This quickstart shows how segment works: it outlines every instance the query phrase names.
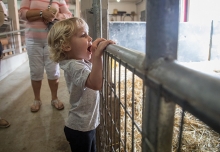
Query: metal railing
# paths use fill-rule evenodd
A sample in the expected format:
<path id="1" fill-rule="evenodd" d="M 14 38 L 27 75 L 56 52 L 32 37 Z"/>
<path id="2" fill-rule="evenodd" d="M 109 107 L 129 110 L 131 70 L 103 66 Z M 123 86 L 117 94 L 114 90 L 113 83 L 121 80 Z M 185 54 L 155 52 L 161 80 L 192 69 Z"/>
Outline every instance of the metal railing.
<path id="1" fill-rule="evenodd" d="M 21 20 L 19 20 L 19 22 L 21 30 L 14 30 L 13 20 L 11 18 L 7 18 L 7 20 L 5 20 L 3 25 L 1 26 L 0 27 L 0 40 L 3 46 L 3 56 L 5 56 L 12 55 L 17 53 L 21 53 L 21 51 L 25 51 L 25 47 L 26 48 L 24 39 L 25 35 L 25 30 L 26 30 L 24 25 L 25 23 L 25 21 Z"/>
<path id="2" fill-rule="evenodd" d="M 97 131 L 97 145 L 98 151 L 113 151 L 117 152 L 128 151 L 143 151 L 143 146 L 145 145 L 148 151 L 156 152 L 157 151 L 171 151 L 172 145 L 173 132 L 175 105 L 176 104 L 183 108 L 180 117 L 179 133 L 177 136 L 178 139 L 175 147 L 178 151 L 182 151 L 181 148 L 184 129 L 184 113 L 186 111 L 193 115 L 219 133 L 220 133 L 220 101 L 219 103 L 220 96 L 219 92 L 220 88 L 220 78 L 215 77 L 189 69 L 179 64 L 173 60 L 161 58 L 156 61 L 150 68 L 146 70 L 145 66 L 145 55 L 116 45 L 112 45 L 107 47 L 104 57 L 104 85 L 103 90 L 101 93 L 100 111 L 101 115 L 101 124 Z M 158 99 L 157 102 L 147 102 L 146 98 L 150 97 L 149 90 Z M 144 119 L 147 117 L 151 117 L 147 119 L 152 119 L 151 124 Z M 148 135 L 148 132 L 153 132 L 154 137 Z M 154 142 L 151 138 L 156 138 L 156 145 Z M 147 134 L 143 132 L 144 128 L 146 130 Z M 157 128 L 156 131 L 150 128 Z M 147 89 L 148 86 L 151 90 Z"/>
<path id="3" fill-rule="evenodd" d="M 20 36 L 21 40 L 22 38 L 21 43 L 22 43 L 21 46 L 22 51 L 25 51 L 25 47 L 26 48 L 24 40 L 25 34 L 24 34 L 26 29 L 21 29 L 23 30 L 19 30 L 13 31 L 15 30 L 9 31 L 8 31 L 0 33 L 0 41 L 4 41 L 4 43 L 2 42 L 4 50 L 3 49 L 3 54 L 4 56 L 16 54 L 16 46 L 18 42 L 16 41 L 15 36 Z"/>
<path id="4" fill-rule="evenodd" d="M 190 151 L 219 151 L 220 147 L 220 109 L 220 96 L 219 92 L 220 88 L 220 78 L 215 77 L 198 72 L 180 65 L 176 60 L 177 56 L 179 17 L 179 1 L 167 0 L 147 0 L 146 7 L 147 13 L 146 22 L 147 20 L 146 33 L 146 52 L 145 54 L 115 45 L 109 45 L 104 53 L 103 62 L 104 71 L 103 72 L 103 90 L 99 92 L 101 96 L 100 107 L 100 124 L 97 130 L 97 150 L 101 152 L 126 152 L 147 151 L 151 152 Z M 194 138 L 186 142 L 186 128 L 185 124 L 194 118 L 196 122 L 203 121 L 199 125 L 205 129 L 214 132 L 214 136 L 209 136 L 211 141 L 216 136 L 217 140 L 213 145 L 207 145 L 205 140 L 202 146 L 203 149 L 193 149 L 184 145 L 187 142 L 195 147 L 200 145 L 193 145 Z M 96 19 L 100 22 L 99 13 L 95 13 Z M 192 123 L 189 125 L 193 126 L 196 125 Z M 204 133 L 202 131 L 200 139 Z M 100 0 L 94 0 L 95 3 Z M 190 115 L 188 119 L 186 115 Z"/>

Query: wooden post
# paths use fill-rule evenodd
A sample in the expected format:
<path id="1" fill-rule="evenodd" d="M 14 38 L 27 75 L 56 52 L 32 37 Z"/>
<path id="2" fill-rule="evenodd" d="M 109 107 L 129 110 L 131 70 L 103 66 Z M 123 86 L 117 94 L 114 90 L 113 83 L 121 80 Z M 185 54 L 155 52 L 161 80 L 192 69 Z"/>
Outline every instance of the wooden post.
<path id="1" fill-rule="evenodd" d="M 8 0 L 8 6 L 9 18 L 13 19 L 12 20 L 13 26 L 12 24 L 13 28 L 11 29 L 16 30 L 20 30 L 19 21 L 18 15 L 17 0 Z M 21 53 L 22 53 L 22 49 L 21 42 L 20 31 L 18 34 L 14 34 L 14 41 L 16 43 L 12 45 L 15 45 L 15 52 L 16 54 Z"/>

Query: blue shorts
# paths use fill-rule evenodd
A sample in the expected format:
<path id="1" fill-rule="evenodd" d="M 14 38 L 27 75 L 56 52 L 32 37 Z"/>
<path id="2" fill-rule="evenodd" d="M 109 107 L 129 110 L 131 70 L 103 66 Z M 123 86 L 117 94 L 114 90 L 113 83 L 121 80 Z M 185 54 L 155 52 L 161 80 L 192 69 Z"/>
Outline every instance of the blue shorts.
<path id="1" fill-rule="evenodd" d="M 44 71 L 44 67 L 45 69 L 47 74 L 47 78 L 50 80 L 54 80 L 59 78 L 60 76 L 60 71 L 59 64 L 54 62 L 50 60 L 49 55 L 49 48 L 47 44 L 47 40 L 28 39 L 26 39 L 26 46 L 29 59 L 29 63 L 30 69 L 31 80 L 38 81 L 42 80 L 43 79 Z"/>
<path id="2" fill-rule="evenodd" d="M 71 149 L 72 152 L 96 152 L 96 129 L 89 131 L 84 132 L 71 129 L 65 126 L 64 129 L 65 134 L 66 138 L 70 145 Z"/>

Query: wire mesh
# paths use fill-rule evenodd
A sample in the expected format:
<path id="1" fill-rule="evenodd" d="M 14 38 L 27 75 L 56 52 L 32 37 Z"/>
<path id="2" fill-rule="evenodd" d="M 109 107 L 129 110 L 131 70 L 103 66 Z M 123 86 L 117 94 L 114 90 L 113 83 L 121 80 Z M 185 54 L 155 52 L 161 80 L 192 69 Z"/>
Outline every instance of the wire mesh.
<path id="1" fill-rule="evenodd" d="M 102 151 L 129 152 L 134 151 L 141 152 L 142 130 L 141 132 L 142 122 L 142 116 L 143 90 L 143 80 L 136 75 L 135 74 L 135 69 L 115 57 L 111 54 L 105 53 L 104 58 L 103 56 L 105 62 L 103 63 L 104 69 L 103 76 L 104 74 L 104 81 L 103 90 L 108 95 L 103 95 L 103 92 L 101 93 L 102 99 L 100 107 L 101 123 L 98 129 L 99 132 L 103 132 L 98 134 L 99 141 L 105 141 L 98 144 L 98 148 Z"/>
<path id="2" fill-rule="evenodd" d="M 116 57 L 112 54 L 105 52 L 103 65 L 104 69 L 103 73 L 104 77 L 103 90 L 101 93 L 101 103 L 100 107 L 101 123 L 98 129 L 98 137 L 97 147 L 98 151 L 105 152 L 113 151 L 118 152 L 134 152 L 142 151 L 142 139 L 149 148 L 149 151 L 154 151 L 155 147 L 151 142 L 146 135 L 143 135 L 142 129 L 142 115 L 144 98 L 146 97 L 144 87 L 144 81 L 148 83 L 149 87 L 155 87 L 154 81 L 144 80 L 136 75 L 136 69 Z M 175 97 L 165 90 L 160 94 L 165 97 L 163 100 L 165 100 L 177 103 L 175 111 L 173 132 L 172 151 L 175 152 L 200 151 L 202 152 L 209 151 L 219 152 L 220 142 L 220 135 L 187 111 L 187 107 L 183 105 L 186 101 L 182 101 Z"/>

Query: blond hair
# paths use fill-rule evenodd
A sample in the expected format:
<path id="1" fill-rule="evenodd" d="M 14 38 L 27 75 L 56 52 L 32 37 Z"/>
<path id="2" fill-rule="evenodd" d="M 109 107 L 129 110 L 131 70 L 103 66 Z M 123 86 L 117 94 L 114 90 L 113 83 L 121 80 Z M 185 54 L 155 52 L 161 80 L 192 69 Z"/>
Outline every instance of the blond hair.
<path id="1" fill-rule="evenodd" d="M 75 17 L 67 19 L 63 20 L 62 20 L 54 24 L 50 30 L 48 34 L 48 44 L 50 48 L 50 56 L 51 60 L 55 62 L 59 62 L 63 60 L 67 59 L 67 57 L 63 49 L 65 46 L 70 44 L 71 37 L 75 34 L 77 33 L 78 29 L 84 27 L 88 29 L 88 25 L 87 24 L 83 19 Z"/>

